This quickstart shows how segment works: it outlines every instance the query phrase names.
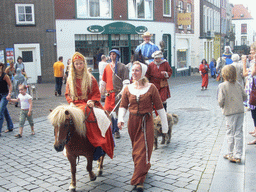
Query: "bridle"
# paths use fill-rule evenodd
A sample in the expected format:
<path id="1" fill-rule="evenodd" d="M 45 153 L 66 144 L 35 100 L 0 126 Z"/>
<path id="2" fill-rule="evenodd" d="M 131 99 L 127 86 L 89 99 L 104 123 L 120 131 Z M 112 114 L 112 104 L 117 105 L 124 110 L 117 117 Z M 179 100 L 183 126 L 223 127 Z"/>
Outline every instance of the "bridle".
<path id="1" fill-rule="evenodd" d="M 68 129 L 68 131 L 65 142 L 64 141 L 65 146 L 71 139 L 74 134 L 74 130 L 72 134 L 71 135 L 70 127 L 75 125 L 74 124 L 74 123 L 71 117 L 69 117 L 68 122 L 68 124 L 65 123 L 64 128 L 67 129 Z"/>

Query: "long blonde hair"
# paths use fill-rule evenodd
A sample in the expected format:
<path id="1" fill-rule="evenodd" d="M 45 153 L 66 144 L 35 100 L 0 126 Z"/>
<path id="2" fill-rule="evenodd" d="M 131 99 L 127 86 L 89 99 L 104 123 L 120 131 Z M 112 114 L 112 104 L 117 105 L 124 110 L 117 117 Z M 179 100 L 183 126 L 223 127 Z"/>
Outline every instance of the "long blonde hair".
<path id="1" fill-rule="evenodd" d="M 84 57 L 81 53 L 77 52 L 73 55 L 72 60 L 72 62 L 70 66 L 69 75 L 67 81 L 69 88 L 69 95 L 73 101 L 77 97 L 78 97 L 76 86 L 76 70 L 74 66 L 74 61 L 78 58 L 84 62 L 84 68 L 82 76 L 82 81 L 81 88 L 82 96 L 79 97 L 79 99 L 87 99 L 88 94 L 87 93 L 88 88 L 91 92 L 92 79 L 92 75 L 88 72 L 87 65 L 87 63 Z"/>

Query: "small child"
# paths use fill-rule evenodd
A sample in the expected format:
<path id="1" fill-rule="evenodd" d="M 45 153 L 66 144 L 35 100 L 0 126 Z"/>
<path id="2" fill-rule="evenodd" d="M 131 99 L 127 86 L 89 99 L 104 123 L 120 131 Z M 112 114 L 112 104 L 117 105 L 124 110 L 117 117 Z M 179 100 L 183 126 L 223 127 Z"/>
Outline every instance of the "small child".
<path id="1" fill-rule="evenodd" d="M 244 112 L 244 108 L 243 101 L 246 101 L 247 96 L 244 90 L 240 84 L 236 80 L 236 68 L 232 65 L 226 65 L 222 70 L 222 74 L 224 81 L 223 83 L 219 84 L 218 89 L 218 101 L 219 105 L 222 109 L 222 113 L 226 118 L 226 129 L 227 127 L 226 133 L 228 145 L 228 154 L 224 155 L 224 158 L 229 160 L 232 162 L 240 163 L 243 150 L 243 130 Z"/>
<path id="2" fill-rule="evenodd" d="M 27 89 L 26 85 L 22 84 L 18 86 L 19 90 L 19 94 L 17 99 L 10 99 L 11 102 L 19 102 L 20 100 L 21 108 L 19 122 L 19 134 L 15 135 L 16 138 L 20 138 L 22 137 L 23 129 L 25 123 L 26 117 L 31 127 L 31 135 L 33 135 L 35 134 L 34 129 L 34 124 L 32 114 L 32 97 L 28 94 L 26 93 Z"/>

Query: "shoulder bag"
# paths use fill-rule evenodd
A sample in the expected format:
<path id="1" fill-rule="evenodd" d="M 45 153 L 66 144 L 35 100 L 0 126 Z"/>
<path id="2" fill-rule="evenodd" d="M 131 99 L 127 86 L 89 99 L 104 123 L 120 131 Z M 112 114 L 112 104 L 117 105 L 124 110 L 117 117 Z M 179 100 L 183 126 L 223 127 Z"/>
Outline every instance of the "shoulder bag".
<path id="1" fill-rule="evenodd" d="M 252 78 L 253 82 L 252 87 L 252 91 L 251 89 L 249 100 L 249 104 L 252 105 L 256 106 L 256 88 L 253 76 Z"/>

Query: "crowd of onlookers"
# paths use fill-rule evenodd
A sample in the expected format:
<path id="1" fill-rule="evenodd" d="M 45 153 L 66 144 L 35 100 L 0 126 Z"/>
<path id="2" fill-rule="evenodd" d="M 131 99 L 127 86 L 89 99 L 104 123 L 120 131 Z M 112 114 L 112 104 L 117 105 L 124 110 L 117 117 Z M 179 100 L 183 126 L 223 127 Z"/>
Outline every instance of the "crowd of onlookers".
<path id="1" fill-rule="evenodd" d="M 251 112 L 252 118 L 254 122 L 254 130 L 249 133 L 254 137 L 256 137 L 256 93 L 255 96 L 255 104 L 254 101 L 254 95 L 253 90 L 256 89 L 256 67 L 255 63 L 256 55 L 256 41 L 250 46 L 250 55 L 243 55 L 240 57 L 239 55 L 232 52 L 230 47 L 228 46 L 225 47 L 225 51 L 221 57 L 217 61 L 213 58 L 209 66 L 205 59 L 203 59 L 201 65 L 200 63 L 199 70 L 202 77 L 201 91 L 206 90 L 208 85 L 208 73 L 210 72 L 212 78 L 216 79 L 217 81 L 221 82 L 218 87 L 218 101 L 219 105 L 222 109 L 222 112 L 226 119 L 226 131 L 228 146 L 228 153 L 224 155 L 224 158 L 234 162 L 240 163 L 242 155 L 243 149 L 243 131 L 244 111 L 244 107 Z M 248 143 L 248 145 L 252 145 L 256 144 L 256 138 Z"/>

